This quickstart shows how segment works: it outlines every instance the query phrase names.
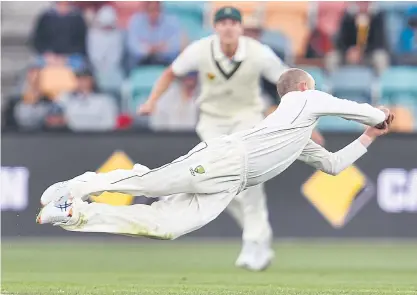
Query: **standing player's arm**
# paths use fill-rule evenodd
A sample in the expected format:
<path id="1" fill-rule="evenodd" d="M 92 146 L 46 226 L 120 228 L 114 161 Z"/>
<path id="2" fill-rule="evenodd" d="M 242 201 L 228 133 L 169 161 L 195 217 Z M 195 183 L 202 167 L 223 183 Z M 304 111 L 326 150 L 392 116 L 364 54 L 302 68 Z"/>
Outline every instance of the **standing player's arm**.
<path id="1" fill-rule="evenodd" d="M 336 116 L 355 121 L 370 126 L 376 126 L 384 122 L 388 118 L 388 114 L 386 114 L 381 110 L 366 103 L 358 103 L 350 100 L 340 99 L 321 91 L 315 90 L 305 91 L 308 98 L 307 106 L 310 113 L 315 120 L 322 116 Z"/>
<path id="2" fill-rule="evenodd" d="M 276 91 L 276 85 L 278 80 L 280 76 L 288 67 L 273 51 L 269 46 L 263 44 L 262 61 L 262 69 L 261 73 L 264 78 L 269 82 L 275 85 L 275 93 Z M 277 100 L 277 104 L 270 106 L 266 112 L 266 116 L 270 115 L 270 114 L 276 110 L 279 98 Z"/>
<path id="3" fill-rule="evenodd" d="M 200 55 L 200 50 L 198 41 L 188 46 L 174 61 L 163 73 L 159 79 L 156 82 L 146 103 L 141 106 L 138 111 L 141 114 L 148 114 L 152 113 L 155 107 L 158 100 L 165 92 L 169 87 L 176 77 L 184 76 L 188 73 L 197 70 L 198 66 L 198 58 Z"/>
<path id="4" fill-rule="evenodd" d="M 389 124 L 384 124 L 384 129 L 378 129 L 374 127 L 368 127 L 360 137 L 342 149 L 334 153 L 331 152 L 322 147 L 311 140 L 306 145 L 298 159 L 315 168 L 333 176 L 338 174 L 351 165 L 367 152 L 367 149 L 372 142 L 379 136 L 381 136 L 387 133 L 389 129 Z"/>
<path id="5" fill-rule="evenodd" d="M 273 51 L 269 46 L 265 45 L 263 45 L 262 60 L 262 69 L 261 73 L 264 78 L 275 85 L 276 85 L 282 73 L 289 68 Z"/>

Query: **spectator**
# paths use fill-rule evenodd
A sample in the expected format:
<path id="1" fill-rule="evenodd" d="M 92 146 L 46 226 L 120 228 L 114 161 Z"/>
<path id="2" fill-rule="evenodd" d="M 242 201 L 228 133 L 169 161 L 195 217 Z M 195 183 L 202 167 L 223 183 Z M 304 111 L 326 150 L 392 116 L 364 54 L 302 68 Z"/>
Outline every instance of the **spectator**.
<path id="1" fill-rule="evenodd" d="M 328 54 L 326 62 L 326 66 L 330 72 L 342 63 L 347 64 L 357 64 L 370 63 L 380 74 L 389 64 L 389 57 L 386 48 L 384 18 L 383 13 L 374 9 L 370 2 L 366 2 L 358 1 L 348 7 L 342 19 L 340 28 L 335 45 L 336 50 Z"/>
<path id="2" fill-rule="evenodd" d="M 93 20 L 95 15 L 100 8 L 108 3 L 110 1 L 72 1 L 72 5 L 82 10 L 84 17 L 84 18 L 89 26 L 91 24 Z"/>
<path id="3" fill-rule="evenodd" d="M 85 53 L 85 44 L 87 28 L 82 15 L 78 10 L 74 9 L 69 1 L 57 1 L 53 8 L 45 12 L 38 18 L 33 37 L 33 46 L 37 53 L 42 56 L 43 61 L 48 64 L 63 63 L 68 63 L 71 67 L 76 68 L 83 66 L 83 57 Z"/>
<path id="4" fill-rule="evenodd" d="M 197 109 L 195 104 L 195 100 L 197 96 L 197 79 L 196 75 L 191 74 L 174 83 L 162 97 L 158 102 L 155 112 L 150 119 L 150 125 L 153 130 L 158 131 L 166 130 L 173 131 L 189 131 L 194 129 L 197 122 Z"/>
<path id="5" fill-rule="evenodd" d="M 113 93 L 118 93 L 123 80 L 122 60 L 124 51 L 123 44 L 123 34 L 117 27 L 117 16 L 115 10 L 110 6 L 103 6 L 97 13 L 93 26 L 88 32 L 87 45 L 88 56 L 94 71 L 99 89 L 102 91 Z"/>
<path id="6" fill-rule="evenodd" d="M 19 129 L 28 130 L 39 130 L 43 128 L 48 113 L 53 103 L 41 93 L 39 86 L 39 78 L 40 70 L 38 66 L 31 66 L 26 73 L 26 78 L 24 88 L 22 94 L 16 97 L 9 98 L 9 104 L 6 111 L 6 124 L 10 127 L 19 127 Z"/>
<path id="7" fill-rule="evenodd" d="M 77 73 L 77 89 L 73 92 L 63 94 L 58 101 L 62 108 L 64 113 L 65 119 L 70 130 L 75 131 L 105 131 L 114 130 L 117 116 L 117 107 L 115 101 L 111 96 L 104 94 L 100 94 L 95 91 L 95 88 L 93 76 L 89 70 L 83 70 L 78 72 Z"/>
<path id="8" fill-rule="evenodd" d="M 398 48 L 398 54 L 401 54 L 398 58 L 399 62 L 405 64 L 412 64 L 417 65 L 417 6 L 413 6 L 415 7 L 410 7 L 407 11 L 406 15 L 407 21 L 407 26 L 403 30 L 400 36 Z"/>
<path id="9" fill-rule="evenodd" d="M 329 52 L 333 49 L 333 43 L 332 41 L 339 27 L 340 21 L 343 15 L 346 5 L 343 1 L 320 1 L 316 3 L 317 13 L 317 21 L 315 26 L 310 33 L 309 41 L 307 47 L 306 54 L 306 58 L 322 58 Z"/>
<path id="10" fill-rule="evenodd" d="M 179 53 L 181 49 L 181 35 L 179 23 L 174 16 L 169 16 L 162 12 L 160 1 L 146 2 L 144 13 L 135 14 L 131 19 L 127 31 L 128 36 L 127 45 L 131 60 L 130 69 L 139 64 L 159 64 L 166 65 L 170 64 Z"/>
<path id="11" fill-rule="evenodd" d="M 111 3 L 112 7 L 116 10 L 116 13 L 118 17 L 118 27 L 123 30 L 125 30 L 126 29 L 133 14 L 143 11 L 143 8 L 146 2 L 138 1 L 112 1 Z"/>

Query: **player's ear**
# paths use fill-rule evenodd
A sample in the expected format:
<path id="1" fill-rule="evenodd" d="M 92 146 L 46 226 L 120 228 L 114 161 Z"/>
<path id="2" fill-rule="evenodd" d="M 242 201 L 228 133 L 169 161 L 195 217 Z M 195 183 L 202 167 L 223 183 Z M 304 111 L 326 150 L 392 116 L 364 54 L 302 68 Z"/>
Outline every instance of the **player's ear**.
<path id="1" fill-rule="evenodd" d="M 299 90 L 300 91 L 304 91 L 309 90 L 308 83 L 304 81 L 302 82 L 300 82 L 298 86 Z"/>

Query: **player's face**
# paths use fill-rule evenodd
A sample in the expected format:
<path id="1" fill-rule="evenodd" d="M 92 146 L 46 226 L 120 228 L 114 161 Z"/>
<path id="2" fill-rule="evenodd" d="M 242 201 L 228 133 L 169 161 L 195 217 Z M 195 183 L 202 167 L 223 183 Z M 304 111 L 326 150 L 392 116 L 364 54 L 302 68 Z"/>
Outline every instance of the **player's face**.
<path id="1" fill-rule="evenodd" d="M 243 33 L 243 29 L 241 23 L 235 20 L 229 19 L 225 19 L 217 22 L 216 21 L 215 28 L 216 32 L 219 36 L 220 40 L 222 43 L 231 44 L 237 43 L 239 38 Z"/>

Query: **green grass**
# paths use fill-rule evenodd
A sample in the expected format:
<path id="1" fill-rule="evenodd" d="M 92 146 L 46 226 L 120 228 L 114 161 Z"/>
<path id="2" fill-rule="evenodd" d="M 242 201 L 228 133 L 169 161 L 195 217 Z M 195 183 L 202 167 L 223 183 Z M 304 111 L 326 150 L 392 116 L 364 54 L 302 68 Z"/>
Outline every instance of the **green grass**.
<path id="1" fill-rule="evenodd" d="M 310 295 L 315 294 L 417 294 L 417 242 L 387 244 L 364 242 L 309 242 L 277 243 L 275 248 L 277 256 L 271 268 L 262 273 L 253 273 L 235 268 L 233 264 L 239 250 L 239 242 L 220 243 L 203 241 L 159 242 L 145 242 L 138 240 L 117 243 L 104 240 L 102 244 L 98 242 L 66 242 L 2 241 L 2 294 L 83 295 L 136 294 L 134 295 L 162 294 L 239 294 L 258 295 L 283 294 L 287 295 L 304 294 Z"/>

